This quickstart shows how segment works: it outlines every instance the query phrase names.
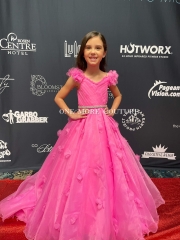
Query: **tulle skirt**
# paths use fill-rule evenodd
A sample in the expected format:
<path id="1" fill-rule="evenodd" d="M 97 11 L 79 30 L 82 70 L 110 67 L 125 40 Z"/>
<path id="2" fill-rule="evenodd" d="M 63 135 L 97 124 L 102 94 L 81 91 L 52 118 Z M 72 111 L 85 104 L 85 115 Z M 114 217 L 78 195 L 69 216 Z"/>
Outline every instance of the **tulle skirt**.
<path id="1" fill-rule="evenodd" d="M 52 150 L 49 154 L 40 170 L 35 174 L 26 178 L 15 192 L 0 202 L 0 213 L 3 219 L 15 216 L 20 220 L 25 222 L 26 226 L 24 231 L 27 239 L 32 240 L 143 240 L 146 233 L 157 231 L 159 218 L 157 211 L 157 207 L 164 203 L 160 193 L 140 164 L 138 156 L 134 154 L 126 139 L 121 135 L 118 124 L 112 117 L 108 116 L 100 109 L 99 114 L 89 114 L 86 119 L 73 120 L 69 119 L 63 130 L 58 130 L 58 139 Z"/>

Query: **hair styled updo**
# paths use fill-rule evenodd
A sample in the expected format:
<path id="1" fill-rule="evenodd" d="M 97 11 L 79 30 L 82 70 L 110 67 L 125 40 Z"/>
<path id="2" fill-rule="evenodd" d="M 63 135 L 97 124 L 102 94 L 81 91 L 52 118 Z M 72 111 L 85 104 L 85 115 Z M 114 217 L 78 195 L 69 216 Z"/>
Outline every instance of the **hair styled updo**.
<path id="1" fill-rule="evenodd" d="M 84 51 L 86 44 L 88 41 L 90 39 L 94 37 L 100 37 L 101 41 L 102 40 L 105 53 L 107 50 L 107 44 L 104 36 L 99 32 L 95 31 L 90 31 L 92 32 L 87 33 L 83 39 L 82 40 L 81 45 L 76 61 L 76 66 L 83 71 L 85 71 L 87 67 L 87 64 L 84 58 Z M 106 56 L 103 58 L 102 59 L 100 63 L 100 70 L 104 72 L 106 72 L 105 68 L 106 66 Z"/>

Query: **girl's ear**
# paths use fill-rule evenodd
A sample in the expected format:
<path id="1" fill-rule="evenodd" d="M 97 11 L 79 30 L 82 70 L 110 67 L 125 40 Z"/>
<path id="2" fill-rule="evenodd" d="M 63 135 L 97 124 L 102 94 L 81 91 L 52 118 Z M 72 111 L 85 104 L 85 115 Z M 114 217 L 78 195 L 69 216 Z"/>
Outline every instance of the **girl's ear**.
<path id="1" fill-rule="evenodd" d="M 104 52 L 103 57 L 104 58 L 105 57 L 107 52 Z"/>

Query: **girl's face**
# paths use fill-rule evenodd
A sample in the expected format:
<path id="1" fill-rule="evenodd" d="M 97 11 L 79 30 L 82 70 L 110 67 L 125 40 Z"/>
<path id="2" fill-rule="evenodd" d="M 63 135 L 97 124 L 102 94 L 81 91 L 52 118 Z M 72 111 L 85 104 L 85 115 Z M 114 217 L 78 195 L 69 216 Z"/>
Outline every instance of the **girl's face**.
<path id="1" fill-rule="evenodd" d="M 99 36 L 95 36 L 87 41 L 84 51 L 84 57 L 87 63 L 87 66 L 99 66 L 102 59 L 103 58 L 106 56 L 106 53 L 103 46 L 103 43 L 100 37 Z"/>

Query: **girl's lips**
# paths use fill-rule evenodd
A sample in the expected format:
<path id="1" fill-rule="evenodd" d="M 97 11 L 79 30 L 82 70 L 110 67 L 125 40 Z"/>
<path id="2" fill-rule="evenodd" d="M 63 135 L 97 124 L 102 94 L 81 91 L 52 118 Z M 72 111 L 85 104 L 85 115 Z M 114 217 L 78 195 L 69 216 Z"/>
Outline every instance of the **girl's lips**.
<path id="1" fill-rule="evenodd" d="M 97 57 L 89 57 L 90 60 L 93 61 L 97 60 Z"/>

